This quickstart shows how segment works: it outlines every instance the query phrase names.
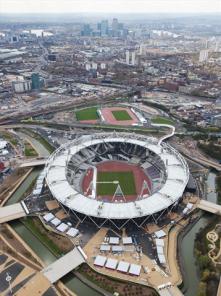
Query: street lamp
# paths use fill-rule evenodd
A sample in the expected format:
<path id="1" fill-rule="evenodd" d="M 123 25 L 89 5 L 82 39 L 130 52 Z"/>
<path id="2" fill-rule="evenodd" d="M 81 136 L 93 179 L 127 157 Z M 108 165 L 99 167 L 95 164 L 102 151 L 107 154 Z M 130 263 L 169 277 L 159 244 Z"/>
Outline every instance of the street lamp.
<path id="1" fill-rule="evenodd" d="M 6 274 L 6 280 L 9 284 L 10 294 L 12 294 L 11 280 L 12 278 L 8 272 Z"/>

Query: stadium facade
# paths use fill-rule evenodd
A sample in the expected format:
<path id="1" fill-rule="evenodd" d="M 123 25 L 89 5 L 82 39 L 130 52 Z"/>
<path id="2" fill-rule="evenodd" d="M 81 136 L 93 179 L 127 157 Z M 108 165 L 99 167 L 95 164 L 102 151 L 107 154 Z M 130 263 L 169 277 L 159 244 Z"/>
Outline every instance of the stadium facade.
<path id="1" fill-rule="evenodd" d="M 99 227 L 111 224 L 120 229 L 128 223 L 133 222 L 140 228 L 150 221 L 157 223 L 162 216 L 172 210 L 177 205 L 183 194 L 189 179 L 189 171 L 188 166 L 184 158 L 171 146 L 155 138 L 129 133 L 115 133 L 99 133 L 92 135 L 85 135 L 63 145 L 50 156 L 46 164 L 46 183 L 52 195 L 67 211 L 71 212 L 80 222 L 91 221 Z M 121 201 L 108 202 L 97 199 L 96 192 L 96 174 L 94 173 L 90 196 L 86 195 L 81 186 L 82 180 L 88 169 L 103 161 L 114 160 L 118 161 L 132 163 L 140 166 L 149 177 L 152 183 L 150 194 L 146 195 L 140 192 L 134 201 Z"/>

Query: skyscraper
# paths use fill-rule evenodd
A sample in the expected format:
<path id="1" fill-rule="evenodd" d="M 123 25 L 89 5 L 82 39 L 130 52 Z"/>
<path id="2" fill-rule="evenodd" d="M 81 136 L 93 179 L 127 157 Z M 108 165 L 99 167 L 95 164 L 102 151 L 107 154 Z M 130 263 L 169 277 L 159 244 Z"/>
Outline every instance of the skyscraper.
<path id="1" fill-rule="evenodd" d="M 85 24 L 84 23 L 83 28 L 81 32 L 81 36 L 91 36 L 92 32 L 92 30 L 89 24 Z"/>
<path id="2" fill-rule="evenodd" d="M 102 20 L 100 26 L 101 36 L 107 36 L 109 31 L 109 29 L 108 20 Z"/>
<path id="3" fill-rule="evenodd" d="M 41 77 L 40 79 L 39 73 L 33 73 L 31 76 L 32 85 L 32 89 L 34 90 L 38 90 L 42 88 L 44 84 L 44 81 Z"/>
<path id="4" fill-rule="evenodd" d="M 119 27 L 117 26 L 119 26 L 118 19 L 117 18 L 113 18 L 112 25 L 112 29 L 113 31 L 117 31 Z"/>
<path id="5" fill-rule="evenodd" d="M 114 37 L 118 37 L 118 32 L 119 26 L 118 19 L 116 18 L 114 18 L 112 22 L 112 36 Z"/>

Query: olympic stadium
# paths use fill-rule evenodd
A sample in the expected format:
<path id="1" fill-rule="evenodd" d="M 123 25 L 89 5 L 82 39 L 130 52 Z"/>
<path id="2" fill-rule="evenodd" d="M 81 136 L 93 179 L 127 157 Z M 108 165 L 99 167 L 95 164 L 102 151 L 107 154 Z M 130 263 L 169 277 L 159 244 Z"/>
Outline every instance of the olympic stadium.
<path id="1" fill-rule="evenodd" d="M 85 135 L 63 145 L 52 154 L 48 160 L 45 167 L 46 175 L 46 184 L 52 195 L 68 212 L 72 212 L 75 218 L 80 222 L 91 221 L 98 227 L 106 226 L 111 224 L 117 228 L 120 229 L 128 223 L 134 223 L 140 228 L 151 221 L 157 223 L 162 216 L 172 210 L 177 205 L 183 194 L 189 179 L 189 171 L 188 166 L 184 158 L 172 147 L 156 138 L 140 135 L 128 133 L 113 133 L 99 133 L 91 135 Z"/>

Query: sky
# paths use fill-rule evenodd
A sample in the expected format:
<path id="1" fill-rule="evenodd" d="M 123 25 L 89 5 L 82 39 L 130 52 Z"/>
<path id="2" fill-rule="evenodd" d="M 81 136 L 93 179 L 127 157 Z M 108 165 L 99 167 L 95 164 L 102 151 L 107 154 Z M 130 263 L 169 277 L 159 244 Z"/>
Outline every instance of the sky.
<path id="1" fill-rule="evenodd" d="M 0 0 L 0 13 L 82 13 L 132 13 L 217 13 L 217 12 L 221 13 L 221 0 Z"/>

